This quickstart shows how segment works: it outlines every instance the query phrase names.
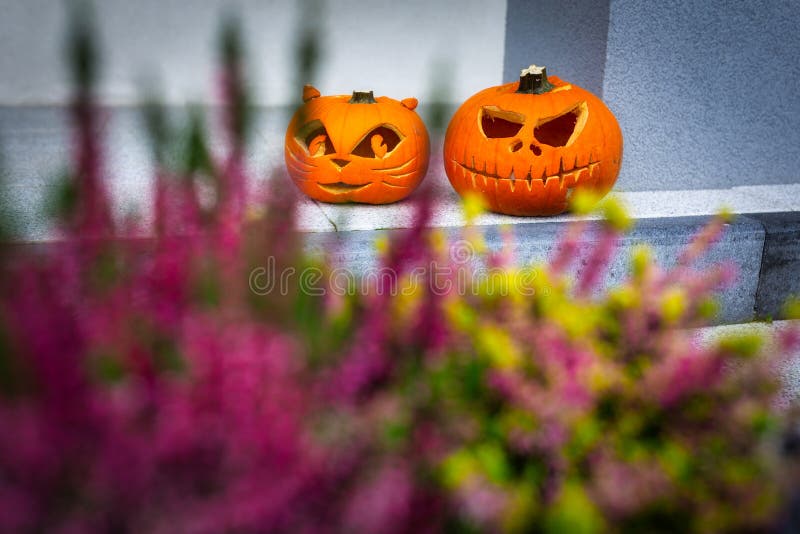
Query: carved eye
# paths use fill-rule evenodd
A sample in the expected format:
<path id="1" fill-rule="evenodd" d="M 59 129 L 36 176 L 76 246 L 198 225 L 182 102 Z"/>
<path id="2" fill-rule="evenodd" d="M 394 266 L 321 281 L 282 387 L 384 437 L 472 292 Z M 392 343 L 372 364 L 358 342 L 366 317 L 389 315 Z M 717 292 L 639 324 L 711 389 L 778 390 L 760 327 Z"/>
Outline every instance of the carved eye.
<path id="1" fill-rule="evenodd" d="M 393 129 L 386 125 L 382 125 L 373 129 L 363 138 L 352 152 L 353 155 L 366 158 L 383 158 L 394 150 L 401 140 L 400 135 Z"/>
<path id="2" fill-rule="evenodd" d="M 296 136 L 296 140 L 305 148 L 312 157 L 333 154 L 335 150 L 326 130 L 323 124 L 320 120 L 315 120 L 300 128 Z"/>
<path id="3" fill-rule="evenodd" d="M 586 103 L 584 102 L 572 109 L 558 116 L 546 119 L 540 122 L 534 129 L 534 136 L 540 143 L 555 147 L 559 147 L 567 145 L 572 138 L 581 131 L 585 122 L 584 116 L 586 111 Z"/>
<path id="4" fill-rule="evenodd" d="M 525 117 L 519 113 L 503 110 L 494 106 L 483 106 L 480 112 L 480 125 L 481 131 L 485 137 L 490 139 L 497 138 L 506 138 L 515 136 L 521 129 L 524 123 Z"/>

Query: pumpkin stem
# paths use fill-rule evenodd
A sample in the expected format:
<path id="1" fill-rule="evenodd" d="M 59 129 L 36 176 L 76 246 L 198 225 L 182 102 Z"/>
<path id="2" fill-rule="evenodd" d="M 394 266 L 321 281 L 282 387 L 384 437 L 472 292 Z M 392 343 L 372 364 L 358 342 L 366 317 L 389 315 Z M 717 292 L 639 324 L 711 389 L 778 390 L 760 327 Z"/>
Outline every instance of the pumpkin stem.
<path id="1" fill-rule="evenodd" d="M 521 70 L 519 85 L 516 93 L 533 94 L 542 94 L 551 91 L 554 87 L 547 79 L 546 67 L 542 66 L 531 65 L 527 68 Z"/>
<path id="2" fill-rule="evenodd" d="M 353 91 L 352 97 L 347 103 L 354 104 L 374 104 L 378 102 L 374 99 L 373 91 L 364 92 L 360 91 Z"/>

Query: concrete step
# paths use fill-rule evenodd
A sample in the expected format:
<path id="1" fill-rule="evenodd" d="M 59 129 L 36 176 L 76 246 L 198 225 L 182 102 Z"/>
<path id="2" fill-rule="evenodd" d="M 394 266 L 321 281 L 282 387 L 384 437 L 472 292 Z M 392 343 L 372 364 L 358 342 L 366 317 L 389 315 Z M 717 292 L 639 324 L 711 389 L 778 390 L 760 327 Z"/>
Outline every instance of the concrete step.
<path id="1" fill-rule="evenodd" d="M 739 216 L 727 226 L 721 239 L 698 264 L 699 268 L 722 262 L 732 262 L 740 273 L 735 282 L 719 294 L 721 308 L 720 323 L 735 323 L 760 318 L 778 318 L 783 303 L 790 294 L 800 294 L 800 211 L 772 213 L 753 213 Z M 636 245 L 647 244 L 653 249 L 655 259 L 665 268 L 673 265 L 680 252 L 710 218 L 711 214 L 679 216 L 643 217 L 644 206 L 631 202 L 631 210 L 636 216 L 634 229 L 622 238 L 619 251 L 610 265 L 604 284 L 610 287 L 627 276 L 630 252 Z M 382 234 L 396 232 L 399 228 L 383 225 L 384 230 L 370 229 L 370 220 L 377 228 L 381 221 L 393 221 L 400 227 L 409 225 L 412 219 L 410 209 L 394 208 L 395 218 L 378 217 L 375 210 L 360 217 L 354 211 L 339 219 L 338 232 L 308 234 L 309 247 L 338 251 L 337 259 L 342 265 L 364 274 L 379 267 L 374 243 Z M 510 218 L 489 214 L 478 219 L 490 249 L 499 250 L 503 243 L 501 227 L 511 227 L 514 238 L 514 256 L 523 263 L 544 261 L 550 254 L 559 235 L 573 216 L 565 216 L 548 219 L 530 219 Z M 461 216 L 454 204 L 436 213 L 432 223 L 444 229 L 453 242 L 461 236 Z M 325 210 L 333 214 L 345 208 L 325 206 Z"/>

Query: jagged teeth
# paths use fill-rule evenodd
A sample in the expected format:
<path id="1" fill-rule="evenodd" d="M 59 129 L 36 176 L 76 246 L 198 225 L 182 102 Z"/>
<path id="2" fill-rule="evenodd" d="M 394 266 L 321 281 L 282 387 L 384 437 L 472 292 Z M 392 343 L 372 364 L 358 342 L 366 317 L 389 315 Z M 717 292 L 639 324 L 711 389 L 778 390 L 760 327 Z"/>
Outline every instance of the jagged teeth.
<path id="1" fill-rule="evenodd" d="M 511 191 L 515 191 L 519 182 L 523 183 L 529 193 L 538 188 L 535 184 L 541 183 L 543 187 L 547 187 L 547 182 L 556 178 L 560 190 L 564 191 L 567 198 L 573 193 L 573 189 L 580 183 L 592 178 L 596 170 L 600 166 L 600 162 L 591 160 L 584 166 L 578 166 L 577 156 L 573 168 L 565 171 L 562 160 L 559 165 L 559 173 L 547 176 L 546 168 L 539 177 L 533 177 L 530 167 L 524 176 L 518 176 L 512 169 L 507 179 L 485 173 L 486 166 L 484 166 L 484 172 L 476 171 L 464 165 L 461 165 L 465 181 L 472 184 L 472 188 L 488 189 L 491 183 L 495 183 L 495 190 L 501 184 L 508 183 Z"/>

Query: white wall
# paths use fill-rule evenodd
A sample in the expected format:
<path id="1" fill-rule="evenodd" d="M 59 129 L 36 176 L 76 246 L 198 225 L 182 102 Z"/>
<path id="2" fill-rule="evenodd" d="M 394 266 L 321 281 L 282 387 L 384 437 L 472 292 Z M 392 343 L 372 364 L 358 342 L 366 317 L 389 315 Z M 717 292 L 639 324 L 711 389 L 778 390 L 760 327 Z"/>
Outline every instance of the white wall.
<path id="1" fill-rule="evenodd" d="M 415 96 L 424 101 L 432 82 L 432 72 L 437 61 L 449 62 L 453 72 L 451 101 L 460 102 L 481 88 L 500 83 L 502 74 L 506 0 L 328 0 L 324 6 L 322 30 L 323 60 L 315 83 L 324 94 L 349 93 L 354 89 L 369 90 L 397 98 Z M 122 104 L 136 102 L 143 72 L 157 73 L 169 102 L 208 101 L 213 95 L 214 45 L 221 13 L 230 6 L 241 12 L 247 39 L 252 79 L 259 104 L 280 105 L 292 102 L 299 88 L 292 86 L 294 82 L 293 54 L 300 15 L 297 2 L 284 0 L 95 0 L 103 47 L 103 75 L 102 94 L 105 102 Z M 0 0 L 0 105 L 63 104 L 69 85 L 63 59 L 67 0 Z"/>

